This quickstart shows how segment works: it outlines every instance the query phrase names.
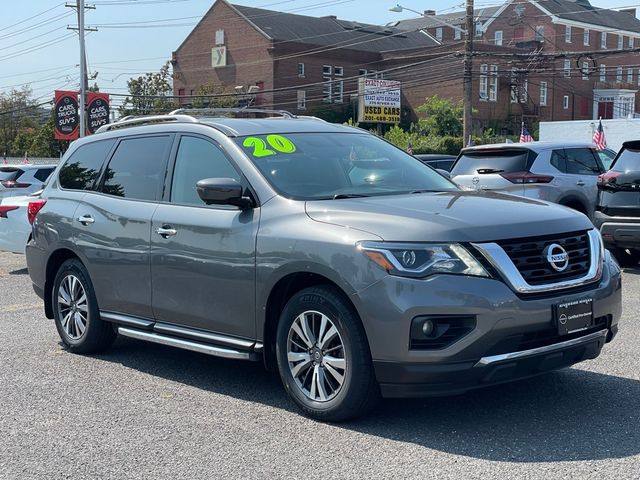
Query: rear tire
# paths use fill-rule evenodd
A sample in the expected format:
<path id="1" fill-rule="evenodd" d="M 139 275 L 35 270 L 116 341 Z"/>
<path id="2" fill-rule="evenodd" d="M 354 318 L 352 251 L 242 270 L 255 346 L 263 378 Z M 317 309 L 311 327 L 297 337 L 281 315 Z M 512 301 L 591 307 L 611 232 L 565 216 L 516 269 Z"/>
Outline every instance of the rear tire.
<path id="1" fill-rule="evenodd" d="M 373 370 L 368 342 L 363 327 L 357 314 L 338 289 L 330 285 L 304 289 L 293 296 L 283 309 L 277 329 L 276 350 L 279 372 L 285 389 L 290 397 L 306 415 L 317 420 L 335 422 L 347 420 L 363 414 L 372 408 L 379 397 L 379 390 Z"/>
<path id="2" fill-rule="evenodd" d="M 637 266 L 640 261 L 640 250 L 633 249 L 615 248 L 612 252 L 619 264 L 624 267 L 632 267 Z"/>
<path id="3" fill-rule="evenodd" d="M 100 320 L 98 307 L 94 289 L 87 271 L 83 264 L 77 259 L 69 259 L 61 265 L 56 275 L 52 292 L 52 302 L 55 324 L 61 339 L 67 349 L 75 353 L 87 354 L 100 352 L 109 347 L 116 338 L 116 334 L 111 324 Z"/>

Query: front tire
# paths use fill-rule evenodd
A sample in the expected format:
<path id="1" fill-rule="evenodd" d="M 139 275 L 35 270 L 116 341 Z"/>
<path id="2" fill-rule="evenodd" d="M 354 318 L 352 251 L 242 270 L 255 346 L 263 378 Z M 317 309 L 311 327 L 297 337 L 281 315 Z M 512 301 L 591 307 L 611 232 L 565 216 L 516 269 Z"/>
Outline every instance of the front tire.
<path id="1" fill-rule="evenodd" d="M 52 301 L 55 324 L 61 339 L 67 349 L 73 352 L 88 354 L 103 351 L 112 344 L 116 336 L 114 329 L 110 324 L 100 319 L 95 293 L 88 272 L 82 263 L 76 259 L 71 259 L 64 262 L 60 267 L 56 275 L 52 292 Z"/>
<path id="2" fill-rule="evenodd" d="M 306 288 L 293 296 L 285 306 L 278 325 L 276 350 L 279 370 L 283 384 L 290 397 L 309 417 L 324 421 L 341 421 L 353 418 L 366 412 L 374 405 L 379 395 L 372 366 L 369 348 L 364 329 L 357 314 L 338 289 L 330 286 Z"/>

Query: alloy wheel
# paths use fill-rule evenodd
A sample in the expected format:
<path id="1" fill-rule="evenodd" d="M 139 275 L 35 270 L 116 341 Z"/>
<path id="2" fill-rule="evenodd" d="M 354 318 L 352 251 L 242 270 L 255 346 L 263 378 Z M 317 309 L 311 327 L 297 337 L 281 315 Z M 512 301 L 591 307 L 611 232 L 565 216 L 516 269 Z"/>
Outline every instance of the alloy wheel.
<path id="1" fill-rule="evenodd" d="M 81 281 L 74 275 L 67 275 L 59 285 L 57 298 L 58 312 L 60 323 L 66 334 L 73 340 L 78 340 L 83 336 L 87 328 L 88 314 L 88 306 L 86 293 Z"/>

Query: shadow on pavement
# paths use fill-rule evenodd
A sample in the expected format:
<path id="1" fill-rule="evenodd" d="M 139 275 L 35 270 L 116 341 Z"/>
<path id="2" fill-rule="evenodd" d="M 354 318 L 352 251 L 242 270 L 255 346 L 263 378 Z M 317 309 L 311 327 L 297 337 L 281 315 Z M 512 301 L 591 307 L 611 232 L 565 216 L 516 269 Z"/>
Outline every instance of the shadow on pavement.
<path id="1" fill-rule="evenodd" d="M 629 457 L 640 453 L 640 381 L 574 369 L 566 369 L 529 380 L 473 391 L 461 396 L 413 400 L 383 400 L 375 411 L 363 418 L 347 423 L 337 424 L 336 427 L 403 442 L 408 442 L 447 453 L 495 461 L 530 462 L 546 462 L 592 460 Z M 227 360 L 128 339 L 119 339 L 110 351 L 97 357 L 163 378 L 213 392 L 292 411 L 297 410 L 286 396 L 277 374 L 265 371 L 261 364 Z"/>
<path id="2" fill-rule="evenodd" d="M 27 275 L 28 273 L 28 267 L 27 269 L 26 267 L 21 269 L 11 271 L 10 270 L 9 275 Z"/>

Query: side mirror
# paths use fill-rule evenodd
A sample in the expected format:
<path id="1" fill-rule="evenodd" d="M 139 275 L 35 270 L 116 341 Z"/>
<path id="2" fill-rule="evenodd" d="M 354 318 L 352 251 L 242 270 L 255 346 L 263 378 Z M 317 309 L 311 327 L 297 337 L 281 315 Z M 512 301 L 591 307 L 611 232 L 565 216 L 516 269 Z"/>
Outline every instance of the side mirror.
<path id="1" fill-rule="evenodd" d="M 207 205 L 232 205 L 237 206 L 243 209 L 247 209 L 254 206 L 253 200 L 249 197 L 243 195 L 243 186 L 234 179 L 228 178 L 208 178 L 200 180 L 196 184 L 196 189 L 199 196 Z"/>

